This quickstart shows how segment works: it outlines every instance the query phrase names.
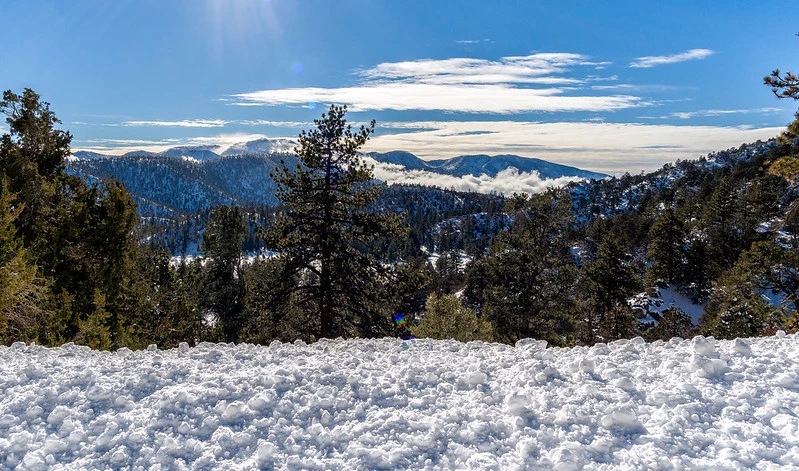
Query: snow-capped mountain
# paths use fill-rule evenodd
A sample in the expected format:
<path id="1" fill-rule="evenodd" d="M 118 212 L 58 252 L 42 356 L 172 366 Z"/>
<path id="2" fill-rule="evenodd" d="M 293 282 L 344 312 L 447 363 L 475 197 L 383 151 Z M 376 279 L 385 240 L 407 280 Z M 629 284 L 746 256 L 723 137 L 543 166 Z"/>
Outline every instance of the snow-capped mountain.
<path id="1" fill-rule="evenodd" d="M 609 176 L 596 172 L 588 171 L 573 167 L 553 163 L 544 160 L 513 155 L 499 155 L 495 156 L 483 155 L 469 155 L 446 159 L 425 161 L 408 152 L 398 151 L 384 153 L 373 152 L 368 155 L 379 162 L 401 165 L 410 170 L 423 170 L 458 177 L 470 175 L 476 177 L 483 175 L 495 178 L 500 172 L 513 168 L 522 173 L 537 172 L 542 179 L 555 179 L 565 177 L 574 177 L 588 179 L 601 179 Z"/>
<path id="2" fill-rule="evenodd" d="M 137 202 L 143 215 L 164 216 L 196 211 L 223 204 L 260 204 L 273 205 L 277 203 L 274 195 L 275 185 L 269 174 L 284 159 L 291 169 L 298 163 L 292 153 L 297 141 L 280 138 L 257 140 L 235 144 L 227 148 L 209 145 L 174 147 L 158 153 L 137 150 L 118 157 L 83 151 L 75 152 L 68 162 L 68 171 L 93 182 L 113 176 L 124 183 Z M 375 177 L 388 183 L 411 183 L 487 193 L 532 192 L 543 190 L 547 186 L 564 184 L 567 180 L 602 178 L 606 175 L 535 159 L 509 155 L 490 156 L 484 155 L 463 156 L 444 160 L 425 161 L 408 152 L 366 153 L 366 158 L 391 169 L 375 168 Z"/>
<path id="3" fill-rule="evenodd" d="M 261 139 L 235 144 L 231 146 L 220 154 L 223 156 L 228 156 L 248 154 L 291 154 L 298 143 L 292 139 L 282 138 L 264 138 Z"/>
<path id="4" fill-rule="evenodd" d="M 219 146 L 181 146 L 172 148 L 160 153 L 159 155 L 171 157 L 178 157 L 189 158 L 201 161 L 207 161 L 219 159 L 221 155 L 216 152 L 220 150 Z"/>
<path id="5" fill-rule="evenodd" d="M 124 154 L 120 157 L 175 157 L 196 160 L 202 162 L 218 160 L 224 157 L 246 155 L 290 155 L 297 144 L 295 140 L 284 138 L 270 139 L 266 138 L 246 142 L 237 143 L 227 147 L 214 145 L 177 146 L 158 153 L 141 150 L 133 151 Z M 72 157 L 81 160 L 100 159 L 104 158 L 111 159 L 119 157 L 87 151 L 76 151 Z"/>

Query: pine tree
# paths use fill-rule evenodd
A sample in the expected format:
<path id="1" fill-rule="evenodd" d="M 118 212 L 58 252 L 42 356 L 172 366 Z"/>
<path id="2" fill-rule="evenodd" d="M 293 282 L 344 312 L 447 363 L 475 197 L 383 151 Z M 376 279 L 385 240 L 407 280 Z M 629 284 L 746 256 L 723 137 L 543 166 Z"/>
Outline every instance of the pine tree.
<path id="1" fill-rule="evenodd" d="M 589 344 L 593 344 L 595 340 L 595 333 L 599 333 L 603 342 L 632 336 L 633 332 L 632 326 L 635 321 L 625 300 L 641 287 L 634 271 L 625 261 L 627 257 L 622 247 L 614 240 L 608 237 L 602 241 L 598 249 L 596 260 L 583 268 L 584 280 L 588 294 L 590 307 L 594 315 L 590 317 L 597 322 L 588 322 L 586 335 L 584 341 Z"/>
<path id="2" fill-rule="evenodd" d="M 568 231 L 572 224 L 571 201 L 567 193 L 561 190 L 551 190 L 537 195 L 516 195 L 507 203 L 506 210 L 514 216 L 510 231 L 499 234 L 490 249 L 489 254 L 475 262 L 471 268 L 474 275 L 469 277 L 469 285 L 466 289 L 469 303 L 477 306 L 494 325 L 496 338 L 501 341 L 511 343 L 526 337 L 542 339 L 557 345 L 567 343 L 574 330 L 573 309 L 577 273 L 567 236 Z"/>
<path id="3" fill-rule="evenodd" d="M 709 250 L 711 274 L 717 276 L 731 268 L 742 252 L 747 249 L 757 237 L 756 224 L 757 219 L 753 217 L 751 205 L 748 197 L 731 178 L 724 178 L 719 183 L 711 196 L 703 219 L 704 229 L 707 236 L 707 246 Z"/>
<path id="4" fill-rule="evenodd" d="M 672 208 L 666 208 L 654 223 L 649 233 L 648 257 L 654 262 L 650 269 L 650 278 L 662 278 L 671 283 L 679 281 L 682 274 L 684 255 L 685 239 L 687 235 L 685 226 L 682 220 Z"/>
<path id="5" fill-rule="evenodd" d="M 322 338 L 359 335 L 372 336 L 389 331 L 391 327 L 391 316 L 381 305 L 379 297 L 387 282 L 388 270 L 369 249 L 377 239 L 399 235 L 404 232 L 396 215 L 382 214 L 370 209 L 383 187 L 373 184 L 372 170 L 358 157 L 358 151 L 374 131 L 374 122 L 355 131 L 345 121 L 346 108 L 333 105 L 323 117 L 314 121 L 316 129 L 300 133 L 297 154 L 301 162 L 294 171 L 283 164 L 273 177 L 277 183 L 277 196 L 284 209 L 274 224 L 265 231 L 264 239 L 269 247 L 280 251 L 285 259 L 286 280 L 300 278 L 299 286 L 287 287 L 287 295 L 296 295 L 298 305 L 303 309 L 319 313 L 318 323 L 312 329 Z"/>
<path id="6" fill-rule="evenodd" d="M 243 310 L 243 285 L 240 274 L 242 247 L 247 230 L 240 208 L 223 206 L 215 210 L 203 236 L 201 248 L 208 260 L 204 272 L 206 288 L 206 306 L 218 316 L 225 342 L 237 341 L 242 325 L 241 315 Z"/>

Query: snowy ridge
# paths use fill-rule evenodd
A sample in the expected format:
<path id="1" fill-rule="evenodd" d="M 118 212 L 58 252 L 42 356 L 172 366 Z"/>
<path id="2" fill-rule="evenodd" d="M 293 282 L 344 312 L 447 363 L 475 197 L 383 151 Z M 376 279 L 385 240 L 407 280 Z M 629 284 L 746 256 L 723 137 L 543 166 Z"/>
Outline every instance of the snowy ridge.
<path id="1" fill-rule="evenodd" d="M 511 155 L 467 155 L 451 158 L 425 161 L 408 152 L 402 151 L 394 151 L 386 153 L 372 152 L 366 155 L 378 162 L 394 164 L 402 166 L 404 170 L 423 170 L 435 173 L 460 177 L 470 176 L 475 177 L 486 175 L 493 178 L 513 167 L 521 173 L 536 172 L 542 179 L 556 179 L 564 177 L 574 177 L 578 179 L 602 179 L 609 176 L 605 174 L 584 170 L 574 167 L 552 163 L 541 159 Z"/>
<path id="2" fill-rule="evenodd" d="M 19 344 L 0 348 L 0 469 L 101 469 L 126 467 L 146 469 L 575 469 L 797 469 L 799 454 L 799 336 L 779 333 L 776 337 L 728 341 L 701 338 L 647 344 L 640 339 L 569 349 L 546 349 L 540 341 L 522 341 L 516 346 L 448 341 L 383 339 L 378 340 L 322 341 L 311 345 L 275 343 L 269 346 L 206 344 L 169 350 L 99 352 L 72 345 L 53 349 Z"/>

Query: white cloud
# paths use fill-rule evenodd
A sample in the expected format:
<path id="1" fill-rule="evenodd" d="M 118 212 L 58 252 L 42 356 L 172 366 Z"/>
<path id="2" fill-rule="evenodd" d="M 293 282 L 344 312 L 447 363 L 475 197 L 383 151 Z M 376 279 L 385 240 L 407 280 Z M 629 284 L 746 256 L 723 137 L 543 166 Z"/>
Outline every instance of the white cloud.
<path id="1" fill-rule="evenodd" d="M 664 56 L 648 56 L 636 58 L 629 66 L 633 68 L 649 68 L 660 65 L 676 63 L 692 60 L 704 59 L 715 53 L 714 51 L 709 49 L 693 49 L 680 53 Z"/>
<path id="2" fill-rule="evenodd" d="M 616 174 L 627 171 L 634 173 L 653 170 L 678 159 L 694 159 L 707 153 L 778 135 L 783 127 L 765 128 L 629 124 L 583 122 L 560 122 L 552 123 L 505 121 L 436 121 L 428 122 L 378 124 L 379 134 L 367 143 L 367 150 L 382 152 L 394 150 L 406 150 L 424 159 L 437 159 L 472 154 L 512 154 L 539 158 L 557 163 L 600 172 Z"/>
<path id="3" fill-rule="evenodd" d="M 147 126 L 154 127 L 176 127 L 199 128 L 208 128 L 223 127 L 231 123 L 229 121 L 216 119 L 212 120 L 200 119 L 195 120 L 167 121 L 153 120 L 155 121 L 128 121 L 121 123 L 121 126 L 130 127 L 143 127 Z"/>
<path id="4" fill-rule="evenodd" d="M 641 106 L 645 104 L 637 97 L 624 95 L 602 96 L 566 96 L 560 88 L 542 89 L 519 88 L 502 85 L 464 85 L 460 86 L 407 83 L 385 83 L 358 87 L 338 88 L 306 88 L 267 90 L 237 95 L 244 104 L 279 105 L 293 105 L 312 102 L 335 103 L 347 104 L 352 112 L 387 110 L 415 110 L 505 114 L 538 111 L 552 112 L 563 111 L 589 111 L 594 112 L 615 110 Z"/>
<path id="5" fill-rule="evenodd" d="M 235 123 L 247 126 L 268 126 L 275 127 L 298 128 L 304 128 L 308 127 L 313 124 L 311 122 L 289 121 L 260 120 L 242 120 L 240 121 L 236 121 Z"/>
<path id="6" fill-rule="evenodd" d="M 552 186 L 562 186 L 571 181 L 580 179 L 575 177 L 566 177 L 555 179 L 542 179 L 537 172 L 520 172 L 514 168 L 509 168 L 500 172 L 494 178 L 484 174 L 477 177 L 470 175 L 459 177 L 435 173 L 422 170 L 405 170 L 399 165 L 378 162 L 370 158 L 364 158 L 368 163 L 374 166 L 374 178 L 390 183 L 415 184 L 433 186 L 461 191 L 470 191 L 486 193 L 497 192 L 507 195 L 515 193 L 534 193 L 541 192 Z"/>
<path id="7" fill-rule="evenodd" d="M 274 106 L 283 105 L 304 106 L 310 103 L 346 103 L 352 111 L 399 110 L 411 110 L 506 114 L 527 112 L 608 111 L 647 105 L 641 98 L 629 95 L 610 95 L 602 96 L 573 94 L 577 88 L 569 87 L 591 81 L 617 79 L 590 76 L 583 78 L 562 75 L 577 67 L 591 67 L 606 63 L 591 62 L 585 55 L 566 53 L 541 53 L 525 56 L 508 56 L 496 61 L 466 58 L 434 59 L 382 63 L 357 73 L 363 82 L 353 86 L 333 88 L 314 87 L 264 90 L 233 95 L 227 99 L 233 104 L 241 106 Z"/>
<path id="8" fill-rule="evenodd" d="M 764 108 L 750 109 L 742 109 L 726 110 L 718 109 L 700 110 L 688 112 L 675 112 L 665 116 L 661 116 L 662 119 L 676 118 L 681 119 L 688 119 L 696 117 L 715 117 L 724 115 L 739 114 L 759 114 L 783 112 L 783 110 L 779 108 L 768 107 Z"/>
<path id="9" fill-rule="evenodd" d="M 426 59 L 410 61 L 381 63 L 374 67 L 360 72 L 361 76 L 370 81 L 379 81 L 397 80 L 415 83 L 438 84 L 490 84 L 533 83 L 578 83 L 582 81 L 573 78 L 551 77 L 552 74 L 566 72 L 572 67 L 582 65 L 594 65 L 587 56 L 568 53 L 547 53 L 525 56 L 509 56 L 496 61 L 468 58 L 456 58 L 436 60 Z"/>

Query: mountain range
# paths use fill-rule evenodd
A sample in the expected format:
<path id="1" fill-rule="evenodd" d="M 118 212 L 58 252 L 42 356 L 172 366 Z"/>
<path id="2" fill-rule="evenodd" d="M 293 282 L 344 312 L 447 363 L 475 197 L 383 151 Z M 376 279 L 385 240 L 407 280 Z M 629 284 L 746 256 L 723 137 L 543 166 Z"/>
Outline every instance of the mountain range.
<path id="1" fill-rule="evenodd" d="M 539 159 L 506 154 L 493 156 L 485 155 L 468 155 L 451 158 L 425 161 L 409 152 L 401 151 L 394 151 L 385 153 L 374 152 L 366 154 L 378 162 L 400 165 L 406 170 L 420 170 L 458 177 L 470 175 L 477 177 L 483 175 L 495 177 L 501 172 L 513 167 L 522 173 L 537 172 L 542 179 L 555 179 L 563 177 L 574 177 L 584 179 L 602 179 L 609 175 L 554 163 Z"/>
<path id="2" fill-rule="evenodd" d="M 232 145 L 228 147 L 206 145 L 174 147 L 159 153 L 136 151 L 119 156 L 114 156 L 84 151 L 75 152 L 67 163 L 67 170 L 92 182 L 114 177 L 124 183 L 138 204 L 142 216 L 174 216 L 224 204 L 248 205 L 255 204 L 276 205 L 275 183 L 269 175 L 283 160 L 290 169 L 299 163 L 293 152 L 297 142 L 290 139 L 260 139 Z M 516 173 L 506 177 L 521 174 L 535 175 L 539 181 L 566 177 L 573 179 L 602 179 L 608 175 L 553 163 L 538 159 L 509 155 L 471 155 L 452 158 L 426 161 L 408 152 L 395 151 L 384 153 L 370 152 L 363 157 L 373 159 L 376 166 L 390 169 L 385 179 L 389 184 L 395 176 L 400 182 L 403 175 L 447 176 L 451 180 L 470 176 L 495 180 L 501 172 L 514 168 Z"/>

